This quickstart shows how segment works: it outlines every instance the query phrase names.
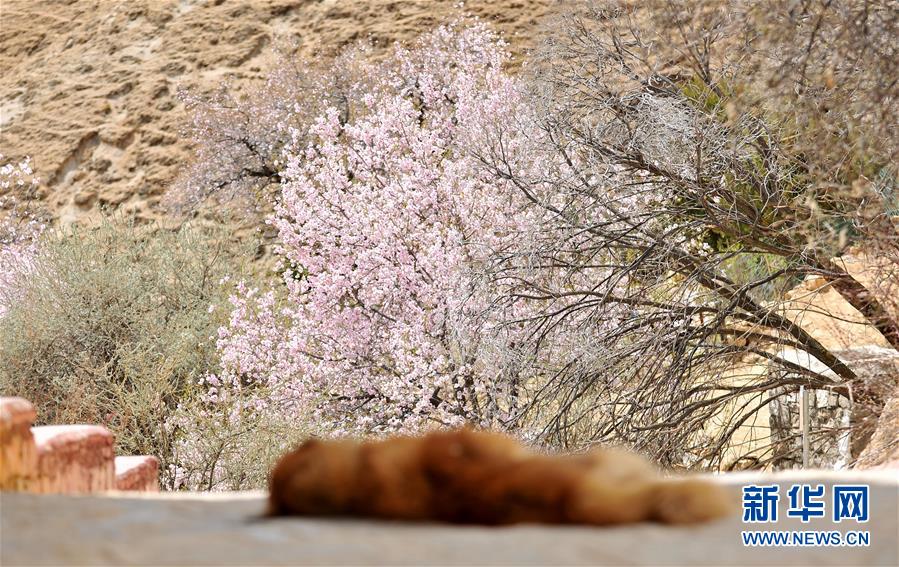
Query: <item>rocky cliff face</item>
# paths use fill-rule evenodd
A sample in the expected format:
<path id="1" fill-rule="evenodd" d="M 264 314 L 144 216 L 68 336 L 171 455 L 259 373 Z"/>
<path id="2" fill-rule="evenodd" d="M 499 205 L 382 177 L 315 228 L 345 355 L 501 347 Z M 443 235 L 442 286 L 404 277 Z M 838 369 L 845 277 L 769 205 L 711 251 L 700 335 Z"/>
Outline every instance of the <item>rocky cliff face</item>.
<path id="1" fill-rule="evenodd" d="M 296 43 L 299 56 L 332 52 L 345 45 L 368 37 L 382 50 L 396 41 L 404 41 L 464 11 L 488 20 L 520 51 L 530 45 L 541 17 L 548 11 L 551 0 L 472 0 L 461 9 L 455 0 L 155 0 L 124 2 L 89 0 L 46 3 L 29 0 L 4 0 L 0 13 L 0 152 L 6 160 L 31 155 L 42 184 L 29 196 L 65 225 L 86 218 L 102 207 L 121 209 L 143 220 L 161 219 L 165 214 L 160 205 L 162 195 L 191 155 L 189 146 L 179 133 L 187 117 L 176 93 L 180 87 L 206 93 L 229 81 L 237 91 L 264 75 L 276 43 Z"/>

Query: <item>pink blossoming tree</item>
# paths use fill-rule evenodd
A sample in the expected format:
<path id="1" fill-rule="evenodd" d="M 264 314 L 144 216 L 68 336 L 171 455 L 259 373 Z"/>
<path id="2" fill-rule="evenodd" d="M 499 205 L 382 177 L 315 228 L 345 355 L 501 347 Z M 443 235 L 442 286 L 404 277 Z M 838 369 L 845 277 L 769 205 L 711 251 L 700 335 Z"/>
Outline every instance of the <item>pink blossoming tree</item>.
<path id="1" fill-rule="evenodd" d="M 248 290 L 234 298 L 231 324 L 220 331 L 219 344 L 226 372 L 210 379 L 219 401 L 251 385 L 264 386 L 268 398 L 251 403 L 255 408 L 272 407 L 297 415 L 311 415 L 328 429 L 346 432 L 375 432 L 472 422 L 489 423 L 509 417 L 510 384 L 496 367 L 485 274 L 491 255 L 506 246 L 526 221 L 517 194 L 467 150 L 502 132 L 524 109 L 518 84 L 502 70 L 507 57 L 501 41 L 482 24 L 469 27 L 449 26 L 438 29 L 409 48 L 398 47 L 388 62 L 362 65 L 360 84 L 366 85 L 351 116 L 339 105 L 325 104 L 306 130 L 293 129 L 294 143 L 286 153 L 280 199 L 269 222 L 278 230 L 287 300 L 279 304 L 274 293 Z"/>

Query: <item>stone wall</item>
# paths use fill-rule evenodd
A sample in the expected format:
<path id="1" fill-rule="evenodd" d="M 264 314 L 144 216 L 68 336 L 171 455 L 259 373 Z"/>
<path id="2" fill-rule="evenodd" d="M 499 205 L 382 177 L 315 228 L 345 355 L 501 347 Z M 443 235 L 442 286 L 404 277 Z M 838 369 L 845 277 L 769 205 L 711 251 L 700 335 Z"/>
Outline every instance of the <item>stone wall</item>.
<path id="1" fill-rule="evenodd" d="M 851 400 L 828 390 L 809 390 L 810 444 L 809 467 L 815 468 L 842 469 L 853 466 L 867 446 L 878 423 L 880 408 L 873 409 L 853 404 Z M 870 345 L 833 351 L 836 355 L 855 371 L 868 388 L 888 403 L 899 406 L 899 401 L 889 402 L 895 395 L 895 384 L 899 383 L 899 353 L 892 349 Z M 775 453 L 774 467 L 780 469 L 802 468 L 802 425 L 800 421 L 800 394 L 794 392 L 780 396 L 769 404 L 771 435 Z M 789 354 L 781 353 L 786 359 L 821 373 L 828 372 L 818 360 L 793 360 Z M 883 410 L 883 415 L 889 415 L 888 407 Z"/>
<path id="2" fill-rule="evenodd" d="M 95 425 L 55 425 L 32 427 L 37 414 L 32 405 L 22 398 L 0 398 L 0 490 L 45 493 L 89 493 L 113 490 L 142 491 L 158 491 L 158 460 L 153 456 L 116 457 L 114 451 L 114 435 L 105 428 Z"/>
<path id="3" fill-rule="evenodd" d="M 851 418 L 850 401 L 827 390 L 808 390 L 808 402 L 810 425 L 809 443 L 810 447 L 808 467 L 841 470 L 847 468 L 852 458 L 850 448 Z M 803 467 L 803 451 L 802 426 L 800 415 L 801 396 L 796 393 L 783 395 L 770 403 L 770 424 L 775 456 L 774 467 L 778 469 L 794 469 Z"/>

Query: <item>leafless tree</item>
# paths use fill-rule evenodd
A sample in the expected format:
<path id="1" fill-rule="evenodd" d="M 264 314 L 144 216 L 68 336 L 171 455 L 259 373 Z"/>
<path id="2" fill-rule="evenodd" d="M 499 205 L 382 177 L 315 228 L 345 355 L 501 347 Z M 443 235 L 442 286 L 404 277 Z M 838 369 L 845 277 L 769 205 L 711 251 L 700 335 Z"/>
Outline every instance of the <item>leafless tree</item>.
<path id="1" fill-rule="evenodd" d="M 508 152 L 500 135 L 493 147 L 475 151 L 490 171 L 515 185 L 529 200 L 540 223 L 515 250 L 502 251 L 491 270 L 503 293 L 497 307 L 519 315 L 508 323 L 527 330 L 526 348 L 518 347 L 516 368 L 530 368 L 520 420 L 537 420 L 543 440 L 568 446 L 610 439 L 638 446 L 670 465 L 732 466 L 738 431 L 758 420 L 771 401 L 804 387 L 831 390 L 876 416 L 888 393 L 869 384 L 789 313 L 784 293 L 807 277 L 821 277 L 895 348 L 899 348 L 899 320 L 888 299 L 850 274 L 840 259 L 854 244 L 876 253 L 885 272 L 897 273 L 895 179 L 896 63 L 895 4 L 874 1 L 808 2 L 647 2 L 638 10 L 608 3 L 568 17 L 536 66 L 535 93 L 543 108 L 540 122 L 544 169 L 526 171 Z M 754 467 L 778 456 L 771 449 L 752 457 Z"/>

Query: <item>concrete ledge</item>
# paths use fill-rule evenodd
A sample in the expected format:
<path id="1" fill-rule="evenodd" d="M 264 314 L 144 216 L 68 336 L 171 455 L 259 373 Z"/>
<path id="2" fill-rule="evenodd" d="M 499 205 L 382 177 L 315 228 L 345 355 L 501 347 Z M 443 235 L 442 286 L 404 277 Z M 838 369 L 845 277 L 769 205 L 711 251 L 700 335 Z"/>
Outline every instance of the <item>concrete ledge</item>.
<path id="1" fill-rule="evenodd" d="M 0 402 L 0 490 L 24 490 L 32 480 L 36 472 L 37 464 L 37 450 L 31 427 L 37 415 L 32 405 L 26 399 L 15 397 L 1 397 Z"/>
<path id="2" fill-rule="evenodd" d="M 715 476 L 739 498 L 743 484 L 779 484 L 781 522 L 761 528 L 743 523 L 740 515 L 704 525 L 671 527 L 649 524 L 604 528 L 523 525 L 492 528 L 311 518 L 262 519 L 266 496 L 258 493 L 123 493 L 83 496 L 4 494 L 0 515 L 3 544 L 0 548 L 0 565 L 145 565 L 737 565 L 898 565 L 899 547 L 896 536 L 899 481 L 895 475 L 848 472 L 807 471 L 800 474 L 748 474 Z M 871 518 L 866 524 L 833 524 L 829 518 L 811 520 L 808 524 L 784 515 L 789 502 L 785 492 L 791 483 L 810 481 L 832 486 L 837 483 L 861 483 L 871 485 Z M 869 547 L 743 547 L 739 532 L 750 529 L 795 530 L 870 530 L 871 539 Z"/>
<path id="3" fill-rule="evenodd" d="M 103 427 L 91 425 L 55 425 L 32 428 L 38 454 L 37 473 L 35 479 L 29 484 L 28 491 L 42 493 L 84 493 L 110 490 L 115 488 L 114 451 L 114 435 Z"/>
<path id="4" fill-rule="evenodd" d="M 159 460 L 152 456 L 124 456 L 115 458 L 115 489 L 119 491 L 129 491 L 158 492 L 159 488 Z"/>

